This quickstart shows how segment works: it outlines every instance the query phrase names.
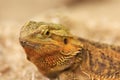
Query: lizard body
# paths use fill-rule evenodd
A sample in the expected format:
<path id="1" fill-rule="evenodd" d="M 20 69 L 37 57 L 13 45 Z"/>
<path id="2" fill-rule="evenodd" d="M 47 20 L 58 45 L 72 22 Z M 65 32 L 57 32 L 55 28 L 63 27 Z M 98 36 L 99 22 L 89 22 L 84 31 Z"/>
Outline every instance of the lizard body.
<path id="1" fill-rule="evenodd" d="M 46 23 L 42 22 L 37 22 L 31 21 L 27 23 L 26 23 L 21 30 L 20 35 L 20 42 L 24 49 L 27 55 L 28 60 L 29 60 L 36 65 L 40 72 L 45 76 L 52 80 L 53 79 L 55 79 L 59 77 L 60 80 L 120 80 L 120 47 L 114 46 L 112 45 L 102 44 L 95 42 L 90 41 L 74 36 L 70 33 L 68 29 L 67 29 L 63 26 L 59 24 Z"/>

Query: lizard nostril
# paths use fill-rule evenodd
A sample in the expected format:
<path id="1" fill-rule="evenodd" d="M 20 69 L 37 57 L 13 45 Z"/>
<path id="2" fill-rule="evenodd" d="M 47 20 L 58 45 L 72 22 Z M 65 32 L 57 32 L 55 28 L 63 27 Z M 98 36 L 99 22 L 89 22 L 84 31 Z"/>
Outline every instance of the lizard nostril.
<path id="1" fill-rule="evenodd" d="M 22 40 L 20 40 L 21 45 L 24 46 L 28 43 L 27 42 Z"/>
<path id="2" fill-rule="evenodd" d="M 27 42 L 24 41 L 20 41 L 21 44 L 25 44 Z"/>

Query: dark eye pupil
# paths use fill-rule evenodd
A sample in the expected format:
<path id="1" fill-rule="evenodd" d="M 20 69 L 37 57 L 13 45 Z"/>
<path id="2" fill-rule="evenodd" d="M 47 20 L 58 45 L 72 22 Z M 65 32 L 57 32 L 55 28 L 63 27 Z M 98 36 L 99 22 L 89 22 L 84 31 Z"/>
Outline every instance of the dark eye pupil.
<path id="1" fill-rule="evenodd" d="M 47 30 L 46 35 L 49 35 L 51 33 L 48 31 Z"/>
<path id="2" fill-rule="evenodd" d="M 64 42 L 65 45 L 66 43 L 67 45 L 68 41 L 65 37 Z"/>

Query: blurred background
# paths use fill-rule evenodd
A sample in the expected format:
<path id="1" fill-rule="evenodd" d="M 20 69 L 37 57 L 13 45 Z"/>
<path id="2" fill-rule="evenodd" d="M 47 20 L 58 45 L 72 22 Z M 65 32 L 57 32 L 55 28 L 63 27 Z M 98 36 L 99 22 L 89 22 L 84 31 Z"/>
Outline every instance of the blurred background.
<path id="1" fill-rule="evenodd" d="M 120 0 L 0 0 L 0 80 L 48 80 L 48 79 L 44 77 L 39 73 L 37 69 L 33 64 L 26 60 L 26 55 L 25 55 L 23 50 L 19 43 L 19 35 L 21 27 L 27 22 L 31 20 L 38 21 L 50 22 L 55 23 L 59 23 L 64 25 L 69 28 L 74 35 L 87 39 L 115 45 L 120 45 L 120 33 L 119 35 L 120 27 Z"/>

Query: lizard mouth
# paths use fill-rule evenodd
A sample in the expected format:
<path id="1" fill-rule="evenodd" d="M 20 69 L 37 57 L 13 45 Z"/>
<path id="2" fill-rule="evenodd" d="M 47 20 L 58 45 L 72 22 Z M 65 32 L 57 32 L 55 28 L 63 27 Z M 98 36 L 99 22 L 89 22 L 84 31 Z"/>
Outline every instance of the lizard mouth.
<path id="1" fill-rule="evenodd" d="M 20 44 L 24 47 L 30 47 L 35 48 L 39 46 L 40 44 L 39 45 L 25 40 L 21 40 L 20 38 Z"/>

